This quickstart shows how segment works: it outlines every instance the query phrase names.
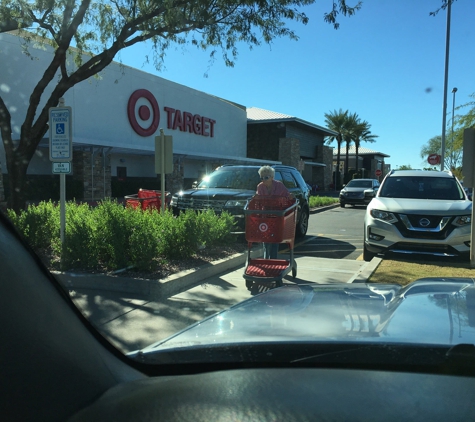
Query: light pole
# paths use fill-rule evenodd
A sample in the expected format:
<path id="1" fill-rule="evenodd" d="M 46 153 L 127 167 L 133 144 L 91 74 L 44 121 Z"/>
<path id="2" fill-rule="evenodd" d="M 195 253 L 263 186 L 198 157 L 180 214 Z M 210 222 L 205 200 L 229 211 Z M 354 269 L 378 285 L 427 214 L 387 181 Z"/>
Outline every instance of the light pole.
<path id="1" fill-rule="evenodd" d="M 446 42 L 445 61 L 444 84 L 443 112 L 442 125 L 441 150 L 441 156 L 440 171 L 444 171 L 445 151 L 446 120 L 447 96 L 448 73 L 449 65 L 449 57 L 450 35 L 451 9 L 451 5 L 452 1 L 448 1 L 447 6 L 447 12 L 446 35 Z"/>
<path id="2" fill-rule="evenodd" d="M 455 86 L 452 90 L 453 98 L 452 117 L 452 145 L 451 150 L 450 167 L 451 165 L 450 171 L 454 166 L 453 160 L 453 156 L 454 150 L 453 152 L 454 144 L 454 119 L 455 99 L 455 93 L 457 92 L 457 88 Z"/>

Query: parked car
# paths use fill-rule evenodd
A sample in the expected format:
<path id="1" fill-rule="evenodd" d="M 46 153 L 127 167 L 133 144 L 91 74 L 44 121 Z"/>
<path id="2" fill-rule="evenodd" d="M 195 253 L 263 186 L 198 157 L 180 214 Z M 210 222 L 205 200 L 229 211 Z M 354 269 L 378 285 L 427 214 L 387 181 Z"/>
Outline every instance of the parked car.
<path id="1" fill-rule="evenodd" d="M 376 179 L 354 179 L 347 183 L 340 192 L 339 197 L 340 205 L 343 209 L 347 204 L 352 205 L 367 205 L 374 197 L 380 185 L 379 181 Z"/>
<path id="2" fill-rule="evenodd" d="M 473 344 L 475 340 L 475 284 L 472 278 L 441 278 L 434 277 L 417 280 L 404 287 L 397 283 L 380 284 L 338 283 L 329 285 L 309 284 L 288 284 L 250 298 L 194 324 L 171 336 L 139 350 L 131 352 L 127 355 L 141 363 L 158 365 L 172 362 L 178 364 L 182 361 L 197 364 L 204 363 L 210 359 L 214 362 L 295 362 L 303 357 L 303 350 L 297 347 L 284 347 L 298 338 L 301 345 L 308 344 L 315 351 L 324 346 L 327 354 L 309 352 L 303 360 L 309 363 L 323 363 L 336 366 L 346 363 L 351 366 L 347 353 L 351 353 L 352 359 L 362 365 L 373 364 L 374 352 L 378 351 L 379 362 L 402 367 L 409 362 L 403 358 L 409 344 L 430 344 L 445 348 L 445 352 L 455 351 L 457 344 Z M 447 355 L 435 355 L 429 347 L 426 352 L 410 358 L 410 365 L 430 366 L 444 363 Z M 458 317 L 451 323 L 452 316 L 446 309 L 451 307 L 459 310 Z M 242 355 L 242 345 L 251 346 L 254 351 L 248 355 Z M 456 338 L 452 338 L 451 332 L 463 326 Z M 424 303 L 424 312 L 414 305 Z"/>
<path id="3" fill-rule="evenodd" d="M 192 209 L 197 211 L 212 210 L 218 213 L 225 211 L 234 216 L 236 223 L 236 233 L 245 233 L 245 222 L 244 207 L 249 199 L 256 194 L 257 185 L 261 182 L 258 172 L 260 166 L 242 165 L 223 165 L 202 180 L 197 187 L 176 193 L 172 195 L 171 208 L 176 215 L 188 209 Z M 297 217 L 296 237 L 302 237 L 306 234 L 308 226 L 310 190 L 298 170 L 293 167 L 281 165 L 273 165 L 275 172 L 275 180 L 281 181 L 295 197 L 299 202 Z"/>
<path id="4" fill-rule="evenodd" d="M 364 260 L 369 261 L 378 253 L 392 252 L 410 254 L 423 254 L 447 256 L 464 256 L 470 253 L 471 214 L 472 202 L 468 200 L 460 183 L 451 173 L 440 171 L 405 171 L 391 171 L 384 179 L 375 197 L 367 207 L 364 223 Z"/>
<path id="5" fill-rule="evenodd" d="M 464 190 L 466 194 L 468 199 L 471 201 L 472 201 L 472 188 L 470 188 L 464 187 Z"/>

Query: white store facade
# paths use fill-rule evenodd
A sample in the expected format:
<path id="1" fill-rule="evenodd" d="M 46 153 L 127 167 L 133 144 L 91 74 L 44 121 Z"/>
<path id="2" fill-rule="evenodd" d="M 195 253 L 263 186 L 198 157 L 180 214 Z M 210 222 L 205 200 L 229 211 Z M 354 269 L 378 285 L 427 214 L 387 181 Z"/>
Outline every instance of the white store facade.
<path id="1" fill-rule="evenodd" d="M 247 159 L 246 131 L 247 125 L 246 107 L 114 62 L 97 76 L 73 86 L 64 96 L 64 104 L 72 108 L 72 129 L 73 149 L 72 172 L 70 176 L 84 182 L 84 200 L 95 200 L 110 196 L 121 196 L 124 192 L 114 195 L 110 185 L 120 186 L 121 182 L 135 191 L 135 186 L 159 189 L 160 185 L 155 172 L 155 137 L 160 135 L 160 129 L 173 138 L 174 173 L 166 178 L 167 190 L 182 189 L 222 163 L 259 163 L 260 159 Z M 33 88 L 52 59 L 52 51 L 47 51 L 30 44 L 29 49 L 32 59 L 24 54 L 21 47 L 22 39 L 14 34 L 0 34 L 0 89 L 1 95 L 11 115 L 13 132 L 13 139 L 18 139 Z M 49 151 L 49 140 L 46 134 L 28 168 L 28 176 L 52 175 L 52 164 Z M 6 174 L 5 152 L 2 145 L 0 149 L 0 160 L 2 171 Z"/>

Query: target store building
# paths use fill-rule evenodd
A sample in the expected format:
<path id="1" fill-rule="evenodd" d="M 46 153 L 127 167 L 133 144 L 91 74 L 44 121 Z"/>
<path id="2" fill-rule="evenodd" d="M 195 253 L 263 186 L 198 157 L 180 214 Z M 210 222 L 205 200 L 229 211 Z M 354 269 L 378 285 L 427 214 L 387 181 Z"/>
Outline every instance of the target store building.
<path id="1" fill-rule="evenodd" d="M 331 179 L 332 148 L 323 146 L 325 136 L 334 134 L 327 129 L 290 117 L 276 114 L 265 118 L 249 118 L 246 107 L 167 80 L 114 62 L 97 76 L 77 84 L 64 95 L 64 104 L 72 108 L 72 129 L 73 151 L 71 165 L 71 173 L 67 175 L 66 197 L 92 201 L 110 197 L 120 198 L 137 192 L 139 188 L 160 189 L 160 177 L 155 174 L 155 137 L 160 135 L 160 130 L 173 137 L 173 173 L 166 175 L 166 189 L 173 192 L 191 187 L 192 183 L 222 164 L 265 164 L 282 163 L 299 167 L 306 179 Z M 11 115 L 14 140 L 18 139 L 33 88 L 51 61 L 52 51 L 36 48 L 32 42 L 29 46 L 30 58 L 22 52 L 22 39 L 15 34 L 0 34 L 0 93 Z M 47 134 L 40 144 L 28 168 L 30 190 L 27 197 L 40 200 L 59 197 L 59 176 L 53 173 Z M 277 155 L 261 154 L 256 147 L 267 136 L 278 136 Z M 286 137 L 286 128 L 297 130 L 309 152 L 303 155 L 296 136 Z M 7 196 L 8 188 L 5 155 L 2 144 L 0 148 L 0 162 Z M 266 138 L 266 146 L 273 140 Z"/>

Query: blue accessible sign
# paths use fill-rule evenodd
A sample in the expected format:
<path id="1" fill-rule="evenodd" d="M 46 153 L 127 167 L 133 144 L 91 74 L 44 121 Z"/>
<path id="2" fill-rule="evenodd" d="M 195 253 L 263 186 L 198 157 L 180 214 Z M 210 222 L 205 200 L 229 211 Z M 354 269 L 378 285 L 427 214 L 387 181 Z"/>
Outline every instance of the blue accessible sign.
<path id="1" fill-rule="evenodd" d="M 71 116 L 72 114 L 71 107 L 65 106 L 60 107 L 53 107 L 49 109 L 49 121 L 50 161 L 59 162 L 72 161 L 72 131 Z"/>

